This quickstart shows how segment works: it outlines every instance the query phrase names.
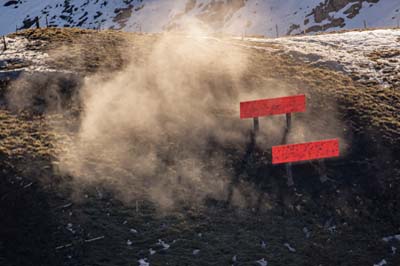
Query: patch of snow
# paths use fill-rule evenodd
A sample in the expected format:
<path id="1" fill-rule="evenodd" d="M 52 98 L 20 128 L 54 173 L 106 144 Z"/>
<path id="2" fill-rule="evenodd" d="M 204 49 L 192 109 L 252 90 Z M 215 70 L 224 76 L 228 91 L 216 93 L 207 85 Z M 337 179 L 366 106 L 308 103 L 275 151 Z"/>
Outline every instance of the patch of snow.
<path id="1" fill-rule="evenodd" d="M 40 45 L 39 41 L 35 41 L 29 40 L 24 37 L 17 36 L 12 38 L 8 37 L 5 38 L 7 43 L 7 49 L 0 52 L 0 78 L 3 76 L 16 78 L 22 73 L 47 72 L 61 72 L 70 73 L 70 71 L 49 68 L 47 61 L 49 55 L 37 49 L 29 49 L 29 45 Z"/>
<path id="2" fill-rule="evenodd" d="M 399 50 L 400 44 L 400 29 L 385 29 L 382 30 L 356 31 L 308 36 L 289 37 L 273 39 L 259 38 L 245 38 L 245 40 L 254 43 L 253 47 L 250 45 L 247 47 L 273 51 L 282 50 L 291 55 L 297 57 L 306 62 L 318 66 L 323 66 L 343 71 L 347 73 L 357 75 L 361 81 L 367 82 L 372 80 L 385 87 L 392 86 L 397 78 L 396 74 L 400 73 L 400 54 L 374 60 L 372 59 L 371 54 L 375 52 L 384 52 Z M 273 47 L 257 46 L 257 43 L 277 44 L 279 48 Z"/>
<path id="3" fill-rule="evenodd" d="M 309 228 L 305 227 L 303 229 L 303 233 L 304 233 L 306 238 L 310 238 L 311 234 L 311 232 L 307 229 Z"/>
<path id="4" fill-rule="evenodd" d="M 287 248 L 289 251 L 294 253 L 295 251 L 296 253 L 296 249 L 292 247 L 289 243 L 285 243 L 284 246 L 287 247 Z"/>
<path id="5" fill-rule="evenodd" d="M 267 266 L 268 264 L 268 262 L 263 258 L 255 262 L 260 266 Z"/>
<path id="6" fill-rule="evenodd" d="M 261 244 L 261 248 L 264 249 L 266 248 L 267 244 L 266 245 L 265 241 L 262 240 L 260 244 Z"/>
<path id="7" fill-rule="evenodd" d="M 373 265 L 376 266 L 382 266 L 387 265 L 387 261 L 384 259 L 379 262 L 379 263 Z"/>
<path id="8" fill-rule="evenodd" d="M 145 258 L 146 259 L 142 259 L 138 260 L 139 266 L 150 266 L 150 263 L 146 261 L 148 260 Z"/>
<path id="9" fill-rule="evenodd" d="M 385 242 L 389 242 L 393 240 L 397 240 L 400 241 L 400 234 L 396 234 L 396 235 L 384 237 L 381 239 Z"/>
<path id="10" fill-rule="evenodd" d="M 164 250 L 166 250 L 170 248 L 170 245 L 166 243 L 160 239 L 158 241 L 158 245 L 162 246 Z"/>
<path id="11" fill-rule="evenodd" d="M 198 249 L 194 249 L 196 250 L 193 250 L 192 254 L 194 255 L 198 255 L 200 252 L 200 250 Z"/>

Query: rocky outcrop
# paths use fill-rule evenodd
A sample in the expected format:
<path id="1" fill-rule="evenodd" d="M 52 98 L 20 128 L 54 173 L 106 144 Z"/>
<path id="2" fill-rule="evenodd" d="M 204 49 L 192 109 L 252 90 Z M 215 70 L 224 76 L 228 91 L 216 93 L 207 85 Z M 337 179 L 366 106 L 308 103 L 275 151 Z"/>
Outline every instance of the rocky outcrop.
<path id="1" fill-rule="evenodd" d="M 351 3 L 355 3 L 348 8 L 348 9 L 343 12 L 348 15 L 348 18 L 352 18 L 358 14 L 360 9 L 361 9 L 364 2 L 371 3 L 376 3 L 380 0 L 325 0 L 325 2 L 317 6 L 313 10 L 308 16 L 314 16 L 315 22 L 319 23 L 331 17 L 329 13 L 333 12 L 337 12 L 341 10 L 347 6 Z"/>

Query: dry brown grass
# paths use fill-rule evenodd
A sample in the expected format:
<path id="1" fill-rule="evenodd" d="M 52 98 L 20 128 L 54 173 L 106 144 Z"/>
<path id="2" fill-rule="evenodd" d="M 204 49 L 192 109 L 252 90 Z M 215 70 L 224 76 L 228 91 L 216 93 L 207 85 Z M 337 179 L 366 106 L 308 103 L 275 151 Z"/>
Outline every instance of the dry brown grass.
<path id="1" fill-rule="evenodd" d="M 396 144 L 400 138 L 400 91 L 376 86 L 366 86 L 355 81 L 347 75 L 327 69 L 310 66 L 284 54 L 270 52 L 263 50 L 243 48 L 252 62 L 247 69 L 243 81 L 243 88 L 255 86 L 268 79 L 284 82 L 287 86 L 301 88 L 318 100 L 311 102 L 318 109 L 323 111 L 331 105 L 332 100 L 337 103 L 343 119 L 352 126 L 355 132 L 368 132 L 390 144 Z M 50 29 L 27 30 L 12 35 L 24 36 L 32 40 L 39 40 L 43 42 L 39 47 L 50 54 L 50 64 L 56 68 L 73 70 L 82 74 L 103 71 L 111 72 L 123 68 L 128 59 L 124 53 L 124 49 L 135 47 L 133 58 L 142 62 L 149 54 L 153 45 L 160 35 L 153 35 L 126 33 L 115 31 L 101 31 L 74 29 L 64 28 L 66 29 L 48 28 Z M 36 130 L 40 124 L 41 118 L 35 118 L 31 120 L 11 114 L 3 110 L 1 114 L 2 119 L 1 128 L 0 148 L 4 153 L 19 154 L 24 150 L 41 154 L 49 154 L 51 150 L 48 138 L 49 133 L 41 127 L 40 133 Z M 29 134 L 34 134 L 41 137 L 33 137 Z M 375 58 L 381 55 L 374 54 Z M 236 45 L 238 41 L 231 44 Z"/>

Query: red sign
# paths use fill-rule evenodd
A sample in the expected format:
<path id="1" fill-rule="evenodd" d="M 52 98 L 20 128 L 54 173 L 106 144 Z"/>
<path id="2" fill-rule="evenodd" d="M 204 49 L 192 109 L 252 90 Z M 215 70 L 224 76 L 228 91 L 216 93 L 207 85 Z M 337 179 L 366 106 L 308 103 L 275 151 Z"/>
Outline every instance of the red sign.
<path id="1" fill-rule="evenodd" d="M 285 163 L 318 159 L 333 157 L 339 157 L 339 143 L 338 139 L 331 139 L 333 140 L 328 140 L 298 144 L 285 145 L 272 147 L 272 163 L 275 164 Z"/>
<path id="2" fill-rule="evenodd" d="M 243 102 L 240 103 L 240 119 L 258 117 L 272 115 L 283 114 L 297 112 L 305 112 L 306 106 L 306 100 L 305 95 L 297 95 L 295 96 L 291 96 L 278 98 L 257 100 L 253 101 Z"/>

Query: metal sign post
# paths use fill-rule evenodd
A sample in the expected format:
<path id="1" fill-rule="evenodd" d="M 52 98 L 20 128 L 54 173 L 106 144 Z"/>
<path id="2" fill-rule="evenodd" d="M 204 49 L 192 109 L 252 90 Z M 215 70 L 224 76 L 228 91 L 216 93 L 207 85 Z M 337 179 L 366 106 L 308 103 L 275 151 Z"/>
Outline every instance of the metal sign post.
<path id="1" fill-rule="evenodd" d="M 282 114 L 286 114 L 286 126 L 283 140 L 283 144 L 286 144 L 288 135 L 291 129 L 292 117 L 291 113 L 298 112 L 304 112 L 306 108 L 306 100 L 305 95 L 298 95 L 292 96 L 278 98 L 257 100 L 256 101 L 240 102 L 240 115 L 241 119 L 249 118 L 253 118 L 254 125 L 254 129 L 251 136 L 254 143 L 257 135 L 259 131 L 259 117 L 266 116 Z M 287 163 L 285 167 L 286 168 L 287 182 L 290 187 L 294 185 L 291 166 L 291 163 Z"/>
<path id="2" fill-rule="evenodd" d="M 272 147 L 272 164 L 280 164 L 285 163 L 288 186 L 294 186 L 292 170 L 292 162 L 306 161 L 318 159 L 319 161 L 320 178 L 321 182 L 325 182 L 327 179 L 325 165 L 321 159 L 335 157 L 339 157 L 339 143 L 338 139 L 325 140 L 321 141 L 297 144 L 291 144 L 287 145 L 287 141 L 292 125 L 292 113 L 299 112 L 305 112 L 306 106 L 306 100 L 305 95 L 298 95 L 292 96 L 278 98 L 257 100 L 240 103 L 240 119 L 253 118 L 254 125 L 254 129 L 252 132 L 252 140 L 254 140 L 259 130 L 259 117 L 273 115 L 282 114 L 286 114 L 286 125 L 285 132 L 281 146 L 276 146 Z"/>
<path id="3" fill-rule="evenodd" d="M 292 172 L 292 165 L 291 163 L 287 163 L 285 166 L 286 169 L 287 183 L 288 186 L 293 186 L 294 184 Z M 285 143 L 282 144 L 286 144 L 290 131 L 291 127 L 292 117 L 290 113 L 287 113 L 286 116 L 286 134 L 285 132 L 286 137 L 284 139 Z"/>

